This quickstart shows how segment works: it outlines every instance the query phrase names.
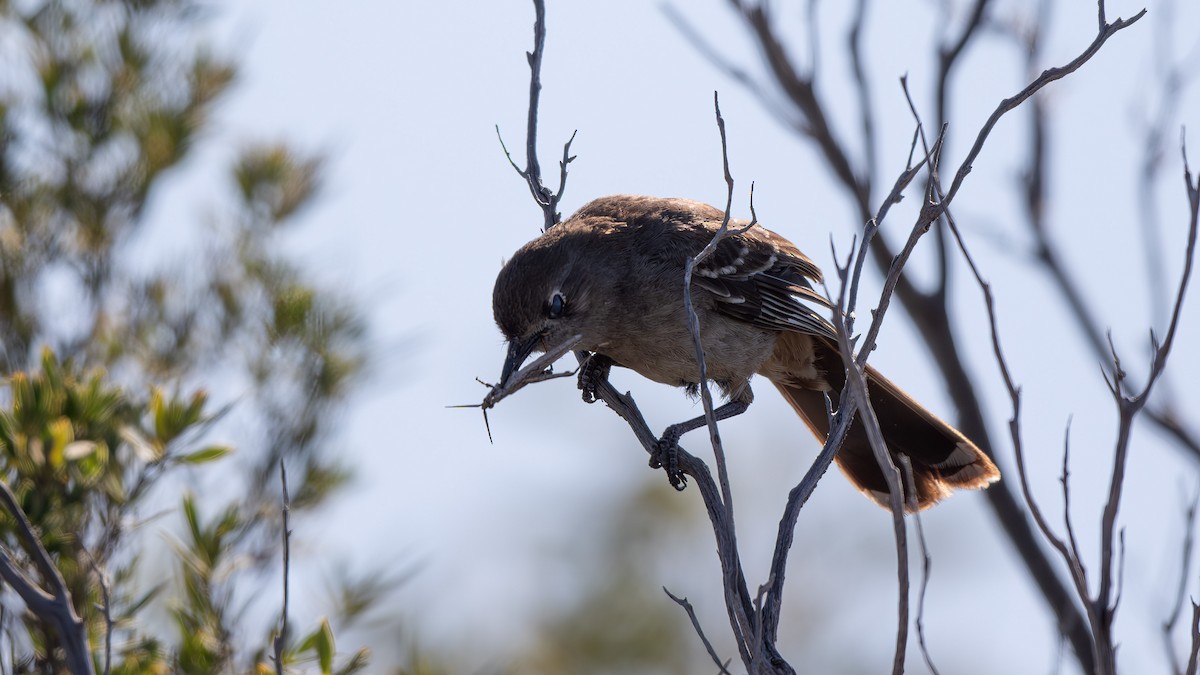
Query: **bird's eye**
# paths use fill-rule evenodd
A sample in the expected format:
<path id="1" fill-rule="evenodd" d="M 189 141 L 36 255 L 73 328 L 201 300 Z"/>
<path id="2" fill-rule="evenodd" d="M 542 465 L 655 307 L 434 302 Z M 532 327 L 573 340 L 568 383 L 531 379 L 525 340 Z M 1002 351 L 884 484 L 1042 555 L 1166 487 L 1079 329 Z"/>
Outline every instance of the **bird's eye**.
<path id="1" fill-rule="evenodd" d="M 565 311 L 566 303 L 564 296 L 560 293 L 555 292 L 551 299 L 548 308 L 548 315 L 550 319 L 557 319 L 561 317 Z"/>

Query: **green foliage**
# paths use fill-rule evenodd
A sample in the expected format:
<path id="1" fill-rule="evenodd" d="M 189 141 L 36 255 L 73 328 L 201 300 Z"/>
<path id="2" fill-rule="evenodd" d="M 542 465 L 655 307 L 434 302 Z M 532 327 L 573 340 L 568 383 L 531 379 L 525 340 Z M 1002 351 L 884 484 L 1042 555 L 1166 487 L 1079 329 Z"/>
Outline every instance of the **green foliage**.
<path id="1" fill-rule="evenodd" d="M 111 384 L 100 369 L 84 371 L 72 361 L 62 362 L 47 348 L 39 371 L 14 373 L 7 379 L 6 406 L 0 409 L 0 478 L 10 485 L 65 581 L 77 611 L 86 623 L 97 655 L 111 619 L 120 653 L 114 655 L 114 673 L 208 673 L 235 669 L 237 608 L 234 599 L 242 540 L 251 534 L 238 504 L 230 504 L 206 520 L 195 497 L 185 494 L 180 508 L 186 531 L 174 547 L 179 560 L 179 596 L 170 601 L 176 640 L 166 644 L 137 617 L 165 589 L 161 584 L 137 593 L 138 554 L 120 551 L 129 520 L 150 489 L 176 469 L 215 461 L 231 452 L 228 446 L 195 447 L 194 433 L 211 421 L 203 391 L 171 396 L 153 386 L 141 397 Z M 368 652 L 360 650 L 334 669 L 335 643 L 329 621 L 322 621 L 317 629 L 286 651 L 285 664 L 316 663 L 323 673 L 352 673 L 365 667 Z M 58 658 L 56 632 L 33 614 L 23 613 L 21 631 L 33 647 L 25 669 L 14 666 L 19 673 L 52 670 Z M 9 550 L 21 552 L 27 568 L 35 553 L 18 535 L 12 514 L 0 513 L 0 542 Z"/>
<path id="2" fill-rule="evenodd" d="M 302 638 L 298 643 L 284 650 L 283 661 L 286 669 L 290 671 L 296 666 L 316 665 L 316 671 L 324 675 L 349 675 L 366 670 L 369 659 L 369 650 L 362 648 L 343 661 L 339 666 L 336 662 L 336 652 L 334 632 L 328 620 L 323 618 L 314 630 Z M 256 672 L 260 675 L 270 675 L 276 672 L 273 664 L 265 660 L 259 660 Z"/>
<path id="3" fill-rule="evenodd" d="M 296 488 L 307 497 L 298 507 L 314 506 L 340 484 L 341 471 L 319 452 L 326 422 L 352 385 L 365 359 L 362 321 L 355 306 L 318 288 L 277 253 L 279 232 L 311 201 L 319 186 L 322 162 L 280 144 L 248 147 L 230 169 L 226 204 L 208 231 L 187 227 L 188 217 L 157 225 L 170 228 L 172 239 L 197 240 L 181 261 L 165 257 L 150 267 L 131 258 L 131 246 L 149 233 L 145 207 L 161 177 L 186 158 L 208 122 L 213 105 L 236 75 L 233 66 L 195 45 L 199 6 L 183 0 L 133 2 L 36 3 L 31 9 L 0 5 L 0 24 L 29 49 L 6 50 L 2 65 L 13 81 L 38 85 L 0 88 L 0 365 L 11 371 L 35 365 L 37 345 L 50 345 L 60 356 L 120 373 L 122 380 L 157 384 L 204 380 L 218 369 L 229 377 L 248 376 L 255 388 L 240 406 L 264 421 L 262 437 L 245 444 L 252 465 L 246 492 L 263 500 L 274 500 L 272 473 L 281 457 L 294 458 L 316 482 Z M 40 291 L 48 282 L 69 290 L 70 305 L 50 309 Z M 188 410 L 163 410 L 164 424 L 181 424 Z"/>
<path id="4" fill-rule="evenodd" d="M 207 230 L 187 226 L 201 214 L 171 214 L 172 222 L 152 223 L 145 217 L 156 188 L 201 142 L 214 105 L 236 76 L 233 65 L 205 51 L 196 38 L 205 7 L 191 0 L 0 2 L 0 29 L 15 46 L 0 56 L 6 83 L 0 87 L 0 379 L 0 469 L 62 572 L 100 663 L 102 636 L 112 629 L 114 673 L 254 671 L 259 661 L 247 655 L 237 581 L 276 568 L 281 525 L 275 471 L 282 459 L 296 470 L 294 511 L 317 507 L 346 480 L 347 472 L 322 451 L 328 421 L 342 405 L 366 359 L 364 327 L 356 306 L 319 288 L 298 268 L 279 256 L 278 239 L 296 214 L 311 202 L 320 184 L 322 161 L 281 144 L 247 147 L 228 170 L 224 195 Z M 185 527 L 174 546 L 180 564 L 174 584 L 146 578 L 130 531 L 163 509 L 179 509 Z M 54 629 L 26 613 L 0 630 L 23 634 L 14 672 L 52 672 L 63 667 Z M 179 483 L 173 476 L 187 471 L 226 472 L 229 503 L 186 496 L 179 505 L 155 486 Z M 288 646 L 297 659 L 310 658 L 326 672 L 349 672 L 365 663 L 365 652 L 353 655 L 335 671 L 332 632 L 326 622 L 312 640 Z M 221 462 L 233 448 L 211 441 L 214 427 L 233 405 L 262 435 L 238 440 L 238 474 Z M 166 254 L 149 265 L 132 253 L 153 228 L 169 228 L 170 239 L 191 242 L 181 260 Z M 215 411 L 207 393 L 228 381 L 248 383 L 251 391 Z M 0 539 L 30 568 L 10 514 L 0 514 Z M 144 616 L 156 602 L 167 604 L 174 626 L 147 626 Z M 51 303 L 44 292 L 49 285 L 64 291 Z"/>
<path id="5" fill-rule="evenodd" d="M 48 348 L 43 352 L 40 370 L 33 373 L 16 372 L 7 379 L 7 406 L 0 408 L 0 475 L 13 491 L 65 581 L 77 613 L 84 619 L 96 646 L 108 630 L 107 619 L 132 643 L 126 662 L 151 662 L 162 649 L 151 636 L 142 636 L 134 620 L 163 587 L 139 593 L 133 579 L 138 566 L 137 554 L 118 554 L 128 523 L 150 488 L 175 467 L 188 463 L 197 452 L 178 439 L 209 422 L 202 391 L 188 396 L 167 396 L 155 388 L 139 397 L 109 383 L 103 370 L 84 371 L 72 361 L 60 362 Z M 21 614 L 22 628 L 33 647 L 32 667 L 39 670 L 56 662 L 57 635 L 33 614 Z M 9 550 L 21 552 L 27 560 L 35 557 L 28 543 L 18 536 L 12 513 L 0 515 L 0 539 Z M 192 605 L 202 598 L 188 597 Z M 101 608 L 108 606 L 108 618 Z"/>

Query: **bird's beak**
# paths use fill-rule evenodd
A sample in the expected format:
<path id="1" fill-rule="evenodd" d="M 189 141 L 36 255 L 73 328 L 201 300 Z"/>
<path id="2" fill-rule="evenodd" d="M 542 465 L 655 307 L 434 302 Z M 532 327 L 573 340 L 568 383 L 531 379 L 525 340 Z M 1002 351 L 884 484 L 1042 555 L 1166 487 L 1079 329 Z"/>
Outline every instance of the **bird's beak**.
<path id="1" fill-rule="evenodd" d="M 527 358 L 534 350 L 541 340 L 541 336 L 537 333 L 524 338 L 515 338 L 509 341 L 507 353 L 500 380 L 500 387 L 505 387 L 511 377 L 521 366 Z"/>

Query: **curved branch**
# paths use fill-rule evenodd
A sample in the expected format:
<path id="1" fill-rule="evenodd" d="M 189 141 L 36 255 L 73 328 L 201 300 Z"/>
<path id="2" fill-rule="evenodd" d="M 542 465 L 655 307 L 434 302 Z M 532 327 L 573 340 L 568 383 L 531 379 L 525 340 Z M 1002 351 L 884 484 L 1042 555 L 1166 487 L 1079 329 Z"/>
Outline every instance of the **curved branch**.
<path id="1" fill-rule="evenodd" d="M 63 578 L 8 485 L 0 480 L 0 500 L 17 522 L 19 534 L 25 542 L 25 548 L 50 588 L 46 590 L 35 581 L 16 563 L 12 552 L 0 546 L 0 575 L 20 596 L 30 611 L 47 624 L 55 627 L 61 640 L 67 666 L 70 672 L 82 675 L 92 675 L 94 671 L 85 624 L 75 611 L 70 593 Z"/>

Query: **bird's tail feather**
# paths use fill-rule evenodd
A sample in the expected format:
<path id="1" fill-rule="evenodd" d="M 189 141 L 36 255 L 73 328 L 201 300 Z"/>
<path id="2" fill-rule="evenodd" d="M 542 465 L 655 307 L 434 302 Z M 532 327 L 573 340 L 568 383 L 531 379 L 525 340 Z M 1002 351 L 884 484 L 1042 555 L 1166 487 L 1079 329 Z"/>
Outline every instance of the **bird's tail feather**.
<path id="1" fill-rule="evenodd" d="M 999 471 L 987 455 L 961 433 L 922 406 L 869 365 L 866 369 L 870 399 L 893 462 L 899 467 L 897 456 L 902 453 L 910 459 L 918 509 L 922 510 L 940 501 L 954 490 L 983 488 L 1000 478 Z M 888 486 L 868 440 L 859 414 L 856 418 L 836 457 L 839 466 L 855 486 L 885 508 L 890 508 Z M 824 393 L 782 382 L 775 382 L 776 386 L 817 437 L 823 441 L 828 437 L 829 423 Z M 831 366 L 825 376 L 836 389 L 831 394 L 835 409 L 844 373 Z M 910 511 L 908 489 L 905 483 L 905 508 Z M 833 349 L 822 345 L 819 349 Z"/>

